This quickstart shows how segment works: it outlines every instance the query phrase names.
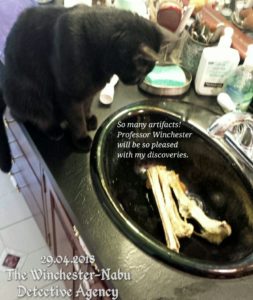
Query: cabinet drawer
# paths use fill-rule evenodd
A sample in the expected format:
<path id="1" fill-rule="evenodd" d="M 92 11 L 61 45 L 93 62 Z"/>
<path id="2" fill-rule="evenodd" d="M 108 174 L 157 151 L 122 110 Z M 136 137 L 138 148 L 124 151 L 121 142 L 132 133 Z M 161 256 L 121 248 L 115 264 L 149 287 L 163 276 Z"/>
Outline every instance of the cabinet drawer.
<path id="1" fill-rule="evenodd" d="M 24 153 L 23 152 L 20 147 L 18 143 L 14 140 L 13 142 L 9 143 L 11 150 L 11 152 L 13 163 L 16 163 L 14 162 L 21 158 L 25 159 Z"/>
<path id="2" fill-rule="evenodd" d="M 41 232 L 45 239 L 47 239 L 46 223 L 45 222 L 44 216 L 39 207 L 37 203 L 37 201 L 35 201 L 34 196 L 31 191 L 29 186 L 25 180 L 22 173 L 18 170 L 18 167 L 14 163 L 12 170 L 12 177 L 14 177 L 15 182 L 17 190 L 21 193 L 25 200 L 28 206 L 32 213 L 33 217 L 35 220 Z"/>
<path id="3" fill-rule="evenodd" d="M 14 160 L 14 161 L 17 166 L 17 168 L 22 176 L 25 183 L 27 185 L 31 192 L 35 200 L 37 205 L 42 213 L 44 212 L 44 207 L 42 193 L 42 187 L 36 176 L 33 173 L 31 168 L 27 162 L 25 157 L 19 157 Z"/>
<path id="4" fill-rule="evenodd" d="M 23 130 L 21 129 L 20 124 L 16 122 L 10 114 L 8 110 L 7 110 L 4 117 L 5 122 L 7 129 L 7 133 L 9 137 L 9 140 L 15 139 L 19 145 L 23 152 L 31 168 L 38 180 L 40 179 L 40 163 L 30 144 L 33 141 L 28 141 L 24 134 Z"/>
<path id="5" fill-rule="evenodd" d="M 31 192 L 30 188 L 23 176 L 18 167 L 17 168 L 15 163 L 14 166 L 14 171 L 11 173 L 14 178 L 16 182 L 16 187 L 19 192 L 21 192 L 21 193 L 25 199 L 28 206 L 31 211 L 33 216 L 42 213 L 39 206 L 38 205 L 36 200 L 35 202 L 34 196 Z"/>
<path id="6" fill-rule="evenodd" d="M 6 132 L 8 139 L 9 143 L 13 143 L 11 142 L 16 141 L 16 139 L 13 134 L 11 130 L 6 125 L 5 130 L 6 128 Z"/>

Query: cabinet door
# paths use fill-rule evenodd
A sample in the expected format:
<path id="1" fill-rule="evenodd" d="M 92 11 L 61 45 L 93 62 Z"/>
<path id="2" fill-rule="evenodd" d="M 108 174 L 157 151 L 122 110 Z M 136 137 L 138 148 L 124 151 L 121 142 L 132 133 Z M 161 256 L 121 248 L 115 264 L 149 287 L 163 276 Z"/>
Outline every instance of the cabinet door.
<path id="1" fill-rule="evenodd" d="M 44 192 L 46 197 L 49 233 L 50 244 L 49 245 L 52 252 L 55 257 L 60 256 L 61 259 L 65 257 L 72 262 L 68 264 L 63 263 L 58 265 L 64 272 L 76 272 L 81 271 L 87 274 L 99 274 L 96 265 L 91 263 L 87 257 L 91 256 L 83 241 L 81 246 L 80 240 L 80 236 L 73 223 L 68 216 L 68 215 L 54 191 L 47 178 L 44 173 L 43 177 L 44 185 Z M 81 300 L 85 299 L 84 293 L 87 292 L 91 293 L 96 290 L 106 290 L 107 288 L 106 283 L 100 280 L 99 276 L 91 276 L 94 278 L 87 278 L 87 280 L 79 280 L 65 281 L 66 288 L 73 290 L 73 299 L 77 300 Z M 90 300 L 110 300 L 110 297 L 102 296 L 92 296 Z M 77 293 L 78 290 L 83 290 L 84 294 L 81 292 Z"/>
<path id="2" fill-rule="evenodd" d="M 77 269 L 79 269 L 90 274 L 94 274 L 92 278 L 88 280 L 78 281 L 75 282 L 75 291 L 77 291 L 81 289 L 85 290 L 96 291 L 101 291 L 102 295 L 104 294 L 106 295 L 105 291 L 107 291 L 108 287 L 107 282 L 101 280 L 99 274 L 100 276 L 99 271 L 97 265 L 94 263 L 84 263 L 86 264 L 79 263 Z M 76 228 L 74 226 L 74 228 L 76 240 L 75 246 L 76 244 L 76 253 L 77 257 L 82 258 L 83 256 L 86 257 L 90 257 L 92 256 Z M 111 300 L 110 296 L 95 296 L 95 293 L 94 296 L 90 299 L 95 300 Z M 84 299 L 82 295 L 76 298 L 79 300 L 83 300 Z"/>
<path id="3" fill-rule="evenodd" d="M 55 194 L 51 190 L 47 190 L 47 201 L 48 217 L 49 233 L 50 245 L 49 245 L 53 255 L 56 257 L 65 258 L 65 256 L 67 260 L 72 260 L 75 254 L 73 244 L 71 237 L 70 232 L 72 228 L 69 222 L 66 218 L 62 213 L 58 203 L 57 204 L 57 199 Z M 64 273 L 73 272 L 75 267 L 71 263 L 67 264 L 63 262 L 57 265 Z M 69 280 L 64 282 L 67 289 L 74 290 L 74 281 Z"/>

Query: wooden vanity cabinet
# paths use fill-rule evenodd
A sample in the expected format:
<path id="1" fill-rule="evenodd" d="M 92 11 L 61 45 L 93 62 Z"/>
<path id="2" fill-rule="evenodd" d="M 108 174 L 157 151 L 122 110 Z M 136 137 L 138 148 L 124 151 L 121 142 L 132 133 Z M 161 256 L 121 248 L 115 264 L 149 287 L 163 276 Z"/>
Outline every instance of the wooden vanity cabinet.
<path id="1" fill-rule="evenodd" d="M 79 233 L 68 216 L 58 197 L 54 191 L 48 178 L 43 173 L 43 185 L 45 197 L 48 219 L 48 223 L 50 247 L 53 255 L 56 257 L 72 259 L 72 262 L 68 263 L 68 261 L 59 265 L 65 273 L 70 272 L 77 272 L 80 270 L 83 272 L 99 274 L 96 264 L 90 263 L 82 263 L 82 260 L 89 259 L 90 254 L 86 246 L 81 246 L 79 239 L 80 238 Z M 71 289 L 76 292 L 80 287 L 82 285 L 83 290 L 88 289 L 106 289 L 106 284 L 99 279 L 99 277 L 92 278 L 94 279 L 79 281 L 81 280 L 66 281 L 65 284 L 68 289 Z M 96 300 L 101 299 L 108 300 L 111 298 L 105 297 L 93 297 L 92 299 Z M 79 297 L 75 296 L 72 299 L 85 299 L 80 293 Z"/>
<path id="2" fill-rule="evenodd" d="M 41 169 L 39 161 L 36 158 L 35 153 L 26 139 L 19 124 L 13 119 L 7 111 L 4 117 L 5 124 L 9 142 L 12 154 L 12 161 L 13 165 L 10 173 L 11 179 L 19 192 L 21 192 L 25 199 L 27 204 L 31 211 L 33 216 L 37 223 L 39 228 L 45 239 L 48 243 L 47 228 L 47 222 L 45 212 L 45 204 L 43 200 L 42 188 L 41 179 Z"/>
<path id="3" fill-rule="evenodd" d="M 84 243 L 80 244 L 80 236 L 74 224 L 63 206 L 60 198 L 55 191 L 40 161 L 23 131 L 22 125 L 18 124 L 7 111 L 4 117 L 7 133 L 12 154 L 13 162 L 11 173 L 11 179 L 18 190 L 24 197 L 40 230 L 44 237 L 50 249 L 53 256 L 60 259 L 65 257 L 71 262 L 58 264 L 56 265 L 66 273 L 80 270 L 84 272 L 92 272 L 99 273 L 95 264 L 87 263 L 82 263 L 73 261 L 73 257 L 85 257 L 90 254 Z M 81 294 L 77 298 L 75 294 L 82 284 L 83 289 L 106 289 L 106 284 L 100 280 L 99 276 L 94 279 L 85 281 L 75 280 L 69 280 L 65 281 L 66 288 L 73 290 L 73 299 L 85 299 Z M 107 297 L 92 297 L 93 300 L 103 299 L 106 300 L 112 299 Z"/>

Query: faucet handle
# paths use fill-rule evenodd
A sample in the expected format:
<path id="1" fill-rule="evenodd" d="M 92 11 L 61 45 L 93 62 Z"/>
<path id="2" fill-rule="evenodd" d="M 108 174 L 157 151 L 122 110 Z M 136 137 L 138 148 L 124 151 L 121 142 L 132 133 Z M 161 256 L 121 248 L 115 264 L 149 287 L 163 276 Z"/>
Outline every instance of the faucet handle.
<path id="1" fill-rule="evenodd" d="M 211 124 L 207 130 L 209 134 L 213 137 L 224 137 L 226 131 L 233 128 L 238 125 L 246 123 L 252 123 L 253 126 L 253 115 L 249 113 L 246 113 L 235 111 L 226 114 L 220 117 Z"/>
<path id="2" fill-rule="evenodd" d="M 213 137 L 225 138 L 224 139 L 251 167 L 253 167 L 253 115 L 249 113 L 245 113 L 234 111 L 236 112 L 230 112 L 226 114 L 214 121 L 208 129 L 208 133 Z"/>

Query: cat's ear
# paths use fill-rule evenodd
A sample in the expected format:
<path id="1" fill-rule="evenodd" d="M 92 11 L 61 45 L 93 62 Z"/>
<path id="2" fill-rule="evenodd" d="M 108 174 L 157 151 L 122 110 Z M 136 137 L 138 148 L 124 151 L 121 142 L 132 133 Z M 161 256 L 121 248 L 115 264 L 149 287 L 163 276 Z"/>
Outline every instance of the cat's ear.
<path id="1" fill-rule="evenodd" d="M 140 58 L 147 61 L 154 62 L 155 62 L 159 60 L 159 56 L 157 52 L 156 52 L 151 48 L 148 46 L 144 44 L 141 44 L 138 49 L 138 52 L 135 58 L 136 59 L 140 59 Z"/>

